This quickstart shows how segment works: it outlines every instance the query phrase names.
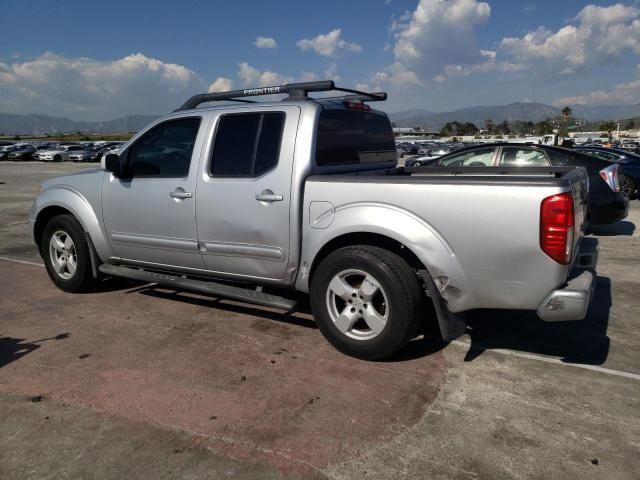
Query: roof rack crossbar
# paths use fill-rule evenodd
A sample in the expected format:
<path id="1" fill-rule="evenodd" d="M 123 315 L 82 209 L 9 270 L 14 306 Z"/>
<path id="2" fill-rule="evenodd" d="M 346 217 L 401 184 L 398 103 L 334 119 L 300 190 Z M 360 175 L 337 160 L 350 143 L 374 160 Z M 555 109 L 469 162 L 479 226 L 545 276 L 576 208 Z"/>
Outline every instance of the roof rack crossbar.
<path id="1" fill-rule="evenodd" d="M 353 94 L 349 95 L 332 97 L 326 97 L 320 98 L 323 100 L 329 100 L 347 102 L 368 102 L 385 101 L 387 98 L 387 92 L 358 92 L 357 94 Z M 337 88 L 334 90 L 341 91 L 345 91 L 344 89 Z M 346 91 L 350 92 L 350 90 Z"/>
<path id="2" fill-rule="evenodd" d="M 306 98 L 308 92 L 323 91 L 329 91 L 334 89 L 335 85 L 333 81 L 319 81 L 315 82 L 305 82 L 288 84 L 277 86 L 263 87 L 229 91 L 225 92 L 219 92 L 195 95 L 186 101 L 179 110 L 195 108 L 202 103 L 214 101 L 231 100 L 239 98 L 264 95 L 283 94 L 287 93 L 293 98 Z"/>
<path id="3" fill-rule="evenodd" d="M 338 91 L 353 94 L 339 98 L 343 101 L 363 102 L 366 101 L 381 101 L 386 100 L 387 96 L 384 92 L 369 93 L 356 90 L 335 87 L 335 81 L 329 80 L 320 81 L 293 83 L 279 86 L 263 87 L 229 91 L 225 92 L 218 92 L 194 95 L 185 102 L 178 110 L 192 109 L 203 103 L 215 101 L 224 101 L 253 102 L 243 98 L 247 97 L 280 94 L 289 94 L 289 99 L 304 99 L 308 98 L 308 93 L 312 92 L 331 91 Z"/>

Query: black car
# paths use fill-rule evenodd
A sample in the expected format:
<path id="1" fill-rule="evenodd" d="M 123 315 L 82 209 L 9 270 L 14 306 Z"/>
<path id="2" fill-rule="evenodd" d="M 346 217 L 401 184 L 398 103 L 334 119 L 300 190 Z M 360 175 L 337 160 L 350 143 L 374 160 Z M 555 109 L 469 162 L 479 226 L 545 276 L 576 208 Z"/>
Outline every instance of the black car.
<path id="1" fill-rule="evenodd" d="M 594 146 L 579 146 L 574 148 L 575 151 L 581 152 L 609 162 L 616 163 L 619 165 L 619 178 L 620 188 L 623 193 L 631 198 L 637 198 L 640 187 L 640 155 L 619 149 Z"/>
<path id="2" fill-rule="evenodd" d="M 86 156 L 84 161 L 91 162 L 99 162 L 101 159 L 102 155 L 111 149 L 110 145 L 105 147 L 97 148 L 95 148 Z"/>
<path id="3" fill-rule="evenodd" d="M 33 153 L 35 153 L 36 149 L 33 145 L 21 145 L 20 146 L 8 154 L 8 160 L 13 161 L 27 161 L 32 159 Z"/>
<path id="4" fill-rule="evenodd" d="M 7 160 L 10 153 L 20 148 L 22 146 L 11 143 L 10 144 L 2 146 L 0 146 L 0 160 Z"/>
<path id="5" fill-rule="evenodd" d="M 593 225 L 613 223 L 626 217 L 628 212 L 629 198 L 620 191 L 618 180 L 618 165 L 577 151 L 564 148 L 541 145 L 509 143 L 477 145 L 459 150 L 430 161 L 422 163 L 418 162 L 415 166 L 423 166 L 434 167 L 440 166 L 453 167 L 493 167 L 501 166 L 505 167 L 584 166 L 588 172 L 589 178 L 589 207 L 587 217 L 588 222 Z"/>

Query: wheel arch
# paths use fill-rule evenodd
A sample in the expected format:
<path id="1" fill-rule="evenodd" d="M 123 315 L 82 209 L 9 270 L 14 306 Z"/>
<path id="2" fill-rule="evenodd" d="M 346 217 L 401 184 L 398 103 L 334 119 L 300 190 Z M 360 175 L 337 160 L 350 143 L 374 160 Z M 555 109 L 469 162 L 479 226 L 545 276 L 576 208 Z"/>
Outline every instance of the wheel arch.
<path id="1" fill-rule="evenodd" d="M 78 221 L 93 247 L 99 259 L 103 261 L 111 256 L 111 251 L 94 210 L 86 199 L 77 190 L 67 187 L 54 187 L 43 191 L 37 198 L 32 210 L 32 231 L 35 243 L 40 247 L 41 240 L 46 224 L 57 215 L 70 214 Z"/>
<path id="2" fill-rule="evenodd" d="M 334 237 L 321 247 L 315 256 L 310 266 L 308 275 L 310 280 L 318 266 L 331 252 L 344 247 L 356 245 L 363 245 L 379 247 L 397 254 L 402 258 L 415 270 L 426 270 L 427 268 L 414 252 L 401 242 L 390 237 L 379 233 L 361 232 L 351 232 Z"/>

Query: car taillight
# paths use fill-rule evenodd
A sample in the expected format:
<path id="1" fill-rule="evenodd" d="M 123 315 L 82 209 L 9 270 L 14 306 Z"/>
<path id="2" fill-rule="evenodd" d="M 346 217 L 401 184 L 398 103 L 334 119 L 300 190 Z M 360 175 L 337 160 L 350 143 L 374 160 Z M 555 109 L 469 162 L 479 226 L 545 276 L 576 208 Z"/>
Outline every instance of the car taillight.
<path id="1" fill-rule="evenodd" d="M 612 191 L 616 192 L 620 191 L 618 170 L 619 166 L 618 164 L 613 164 L 600 171 L 599 173 L 602 178 L 607 184 L 611 189 Z"/>
<path id="2" fill-rule="evenodd" d="M 573 240 L 574 215 L 573 202 L 573 198 L 570 192 L 548 196 L 541 202 L 540 229 L 540 241 L 541 249 L 550 257 L 558 263 L 565 265 L 570 263 Z"/>

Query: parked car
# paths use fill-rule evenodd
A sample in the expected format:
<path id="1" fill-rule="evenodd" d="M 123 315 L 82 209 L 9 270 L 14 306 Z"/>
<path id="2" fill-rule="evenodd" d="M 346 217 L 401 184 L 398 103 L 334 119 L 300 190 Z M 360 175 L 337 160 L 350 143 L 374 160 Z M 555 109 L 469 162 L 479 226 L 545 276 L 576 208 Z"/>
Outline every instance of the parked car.
<path id="1" fill-rule="evenodd" d="M 10 153 L 20 148 L 24 144 L 9 144 L 1 147 L 0 148 L 0 160 L 7 160 Z"/>
<path id="2" fill-rule="evenodd" d="M 68 157 L 69 161 L 78 162 L 83 162 L 88 161 L 88 158 L 92 151 L 93 150 L 89 148 L 83 147 L 83 149 L 70 151 Z"/>
<path id="3" fill-rule="evenodd" d="M 585 147 L 575 147 L 574 150 L 585 153 L 609 162 L 613 162 L 619 164 L 619 181 L 621 191 L 630 198 L 637 196 L 640 188 L 640 156 L 629 151 L 593 146 L 587 146 Z"/>
<path id="4" fill-rule="evenodd" d="M 38 150 L 33 156 L 34 160 L 47 161 L 53 161 L 57 162 L 69 160 L 69 155 L 71 152 L 84 151 L 83 147 L 79 145 L 67 144 L 65 145 L 60 145 L 52 148 L 48 150 Z"/>
<path id="5" fill-rule="evenodd" d="M 629 204 L 628 197 L 620 191 L 618 172 L 618 165 L 587 155 L 576 150 L 571 150 L 559 147 L 512 143 L 498 143 L 492 144 L 477 145 L 454 152 L 432 161 L 419 162 L 414 166 L 443 167 L 496 167 L 500 166 L 513 167 L 583 166 L 588 170 L 590 183 L 589 198 L 588 220 L 593 225 L 613 223 L 627 216 Z"/>
<path id="6" fill-rule="evenodd" d="M 35 147 L 31 145 L 20 145 L 20 146 L 8 154 L 8 160 L 15 161 L 27 161 L 32 159 L 32 156 L 36 151 Z"/>
<path id="7" fill-rule="evenodd" d="M 466 331 L 461 313 L 471 309 L 490 308 L 536 310 L 540 318 L 551 321 L 583 319 L 595 284 L 592 271 L 574 269 L 575 265 L 595 264 L 595 253 L 580 251 L 587 203 L 587 174 L 584 168 L 557 167 L 532 179 L 523 174 L 478 175 L 473 168 L 447 176 L 433 170 L 414 175 L 397 168 L 393 131 L 386 113 L 370 109 L 367 99 L 380 100 L 380 94 L 352 93 L 342 99 L 308 99 L 309 93 L 334 89 L 332 80 L 196 95 L 177 110 L 147 126 L 116 153 L 106 154 L 99 169 L 46 180 L 30 212 L 30 226 L 51 280 L 65 292 L 89 290 L 99 275 L 131 278 L 292 311 L 296 307 L 294 290 L 309 293 L 313 315 L 321 332 L 338 350 L 364 359 L 378 359 L 393 354 L 415 336 L 422 321 L 437 322 L 444 338 L 452 339 Z M 285 101 L 197 106 L 202 103 L 271 93 L 290 94 Z M 433 301 L 436 313 L 428 319 L 424 303 Z"/>
<path id="8" fill-rule="evenodd" d="M 447 148 L 436 148 L 438 149 L 427 150 L 427 153 L 421 156 L 410 159 L 406 161 L 405 166 L 409 167 L 412 166 L 424 166 L 435 161 L 441 157 L 451 152 L 451 150 Z"/>
<path id="9" fill-rule="evenodd" d="M 0 140 L 0 147 L 3 147 L 12 145 L 16 142 L 1 140 Z"/>

